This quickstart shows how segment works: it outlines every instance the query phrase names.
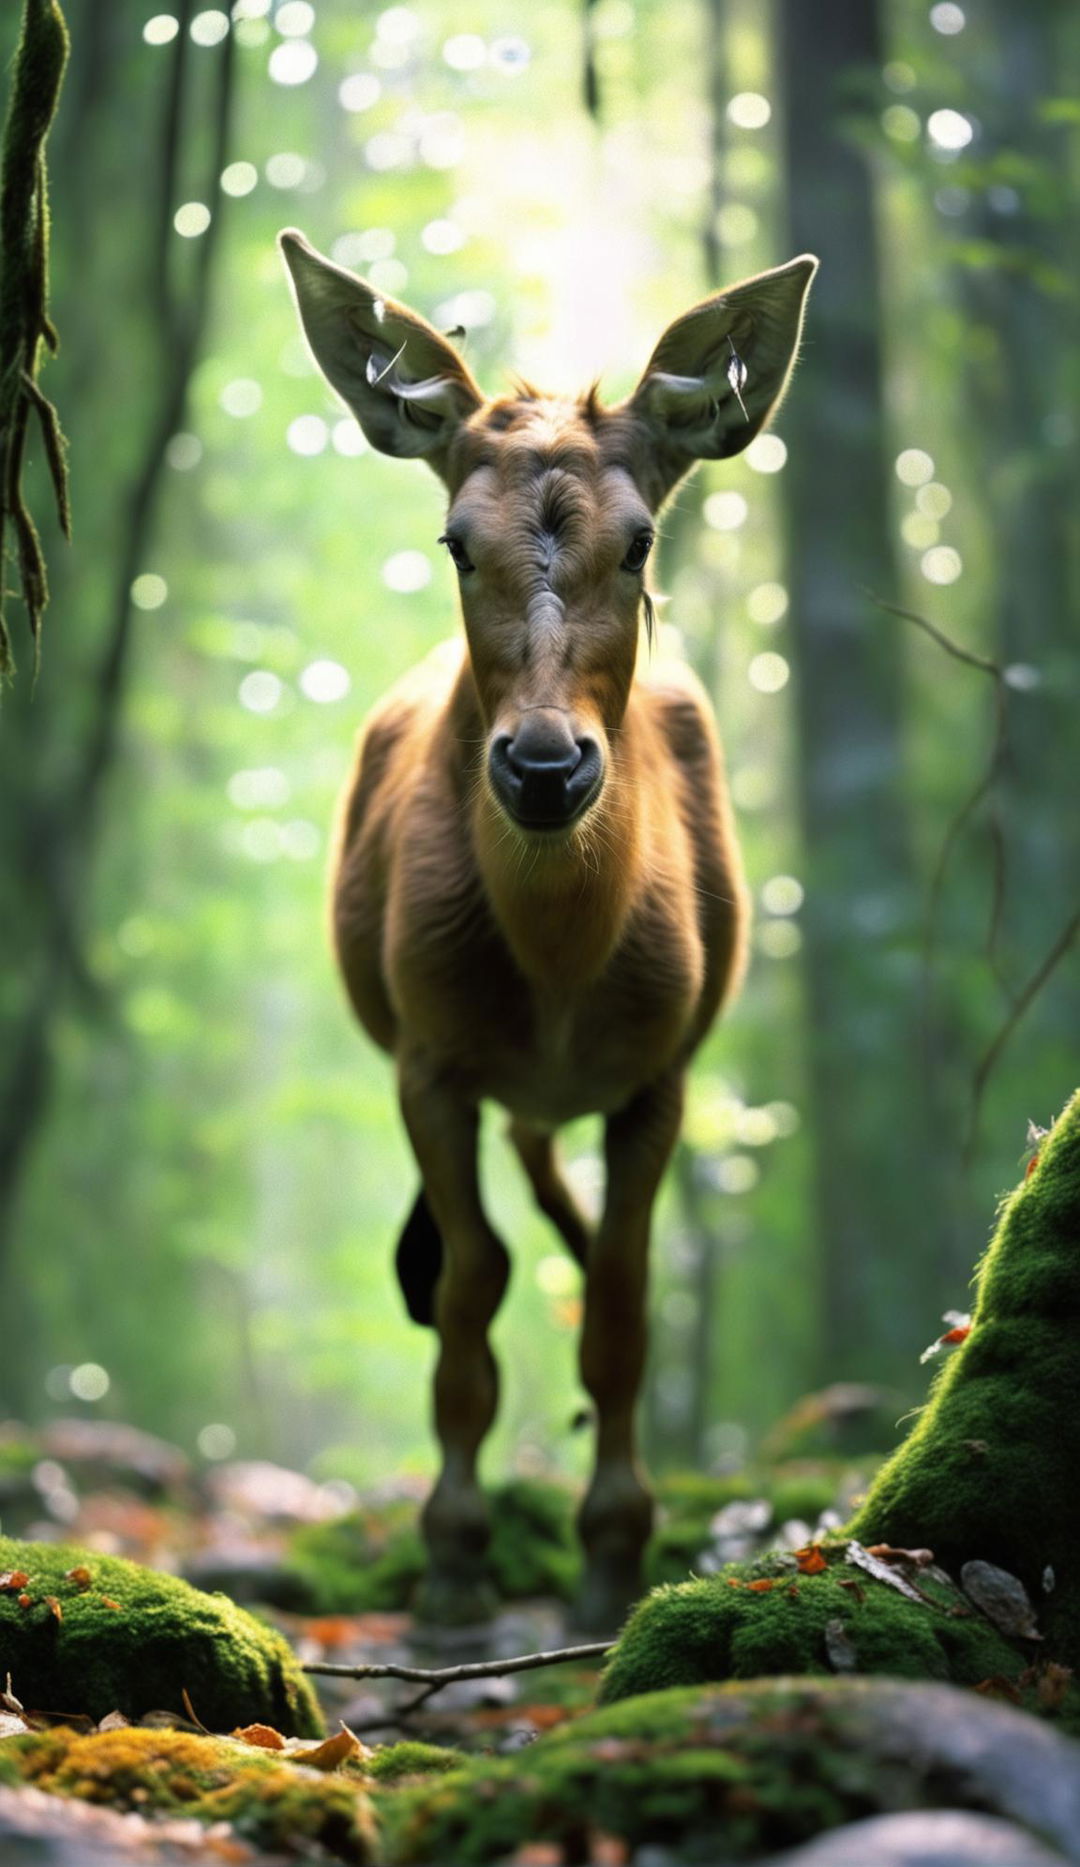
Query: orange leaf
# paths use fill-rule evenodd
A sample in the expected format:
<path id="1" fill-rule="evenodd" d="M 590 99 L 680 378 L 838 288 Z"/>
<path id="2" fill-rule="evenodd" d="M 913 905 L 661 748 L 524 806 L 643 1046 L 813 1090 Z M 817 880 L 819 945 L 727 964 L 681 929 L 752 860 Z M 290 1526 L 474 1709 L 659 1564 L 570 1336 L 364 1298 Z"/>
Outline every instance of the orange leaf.
<path id="1" fill-rule="evenodd" d="M 114 1599 L 107 1596 L 103 1595 L 99 1597 L 99 1604 L 109 1610 L 122 1612 L 122 1605 Z"/>
<path id="2" fill-rule="evenodd" d="M 25 1610 L 32 1606 L 33 1602 L 33 1598 L 25 1592 L 18 1595 L 18 1604 L 20 1608 Z"/>
<path id="3" fill-rule="evenodd" d="M 800 1572 L 805 1575 L 817 1574 L 826 1569 L 827 1565 L 826 1559 L 818 1545 L 810 1545 L 794 1552 L 796 1561 Z"/>
<path id="4" fill-rule="evenodd" d="M 777 1585 L 775 1579 L 765 1578 L 750 1581 L 746 1587 L 753 1592 L 762 1593 L 770 1591 Z"/>
<path id="5" fill-rule="evenodd" d="M 727 1585 L 733 1588 L 741 1588 L 745 1586 L 744 1582 L 740 1578 L 729 1577 L 724 1579 L 726 1579 Z"/>
<path id="6" fill-rule="evenodd" d="M 233 1738 L 259 1748 L 272 1751 L 281 1751 L 285 1749 L 285 1741 L 281 1734 L 273 1728 L 261 1723 L 257 1723 L 236 1729 L 230 1734 Z"/>
<path id="7" fill-rule="evenodd" d="M 29 1580 L 28 1573 L 19 1569 L 0 1573 L 0 1592 L 7 1592 L 16 1593 L 25 1588 Z"/>
<path id="8" fill-rule="evenodd" d="M 58 1623 L 62 1623 L 64 1618 L 62 1605 L 56 1596 L 48 1595 L 44 1597 L 44 1603 Z"/>
<path id="9" fill-rule="evenodd" d="M 72 1582 L 81 1589 L 85 1589 L 91 1586 L 92 1580 L 91 1571 L 84 1565 L 78 1565 L 65 1573 L 65 1579 Z"/>
<path id="10" fill-rule="evenodd" d="M 1038 1165 L 1039 1161 L 1039 1153 L 1035 1152 L 1032 1156 L 1028 1163 L 1025 1173 L 1025 1180 L 1031 1177 Z"/>
<path id="11" fill-rule="evenodd" d="M 328 1772 L 335 1770 L 342 1764 L 350 1760 L 360 1761 L 369 1754 L 367 1749 L 350 1729 L 343 1725 L 339 1732 L 314 1748 L 295 1752 L 295 1760 L 309 1767 Z"/>
<path id="12" fill-rule="evenodd" d="M 951 1345 L 965 1341 L 971 1332 L 972 1325 L 968 1323 L 954 1327 L 941 1336 L 939 1340 L 942 1345 Z"/>

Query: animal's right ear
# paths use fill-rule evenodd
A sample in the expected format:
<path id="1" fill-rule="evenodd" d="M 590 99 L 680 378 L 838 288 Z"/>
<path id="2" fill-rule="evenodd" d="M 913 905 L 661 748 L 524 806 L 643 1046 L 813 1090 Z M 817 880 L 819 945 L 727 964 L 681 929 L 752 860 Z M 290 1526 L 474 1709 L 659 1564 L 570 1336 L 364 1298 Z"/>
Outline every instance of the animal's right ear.
<path id="1" fill-rule="evenodd" d="M 289 271 L 301 321 L 315 360 L 328 381 L 354 413 L 371 445 L 394 456 L 423 457 L 445 478 L 446 454 L 459 426 L 484 402 L 481 392 L 453 346 L 421 317 L 318 253 L 297 230 L 288 229 L 278 239 Z"/>

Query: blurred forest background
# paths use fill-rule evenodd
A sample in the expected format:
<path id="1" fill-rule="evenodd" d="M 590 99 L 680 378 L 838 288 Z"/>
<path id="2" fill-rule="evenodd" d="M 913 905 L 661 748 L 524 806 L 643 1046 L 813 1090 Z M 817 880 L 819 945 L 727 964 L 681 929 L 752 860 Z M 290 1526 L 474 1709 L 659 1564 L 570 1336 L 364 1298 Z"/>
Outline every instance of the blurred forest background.
<path id="1" fill-rule="evenodd" d="M 919 1354 L 966 1292 L 998 1195 L 1021 1171 L 1027 1118 L 1047 1123 L 1076 1084 L 1078 542 L 1080 14 L 1068 0 L 772 0 L 546 0 L 546 4 L 239 0 L 230 13 L 125 0 L 65 0 L 73 50 L 50 146 L 54 313 L 62 349 L 41 376 L 69 435 L 75 542 L 46 535 L 52 589 L 38 679 L 17 603 L 9 605 L 19 668 L 0 711 L 0 1415 L 127 1418 L 213 1458 L 266 1455 L 353 1483 L 431 1467 L 427 1417 L 432 1339 L 407 1324 L 389 1262 L 415 1184 L 386 1065 L 351 1024 L 328 952 L 323 901 L 328 825 L 358 725 L 379 693 L 448 630 L 457 598 L 440 551 L 441 489 L 421 466 L 375 456 L 314 374 L 273 242 L 285 224 L 464 338 L 468 363 L 492 392 L 515 370 L 549 387 L 628 391 L 668 318 L 728 281 L 808 249 L 821 255 L 801 366 L 773 433 L 690 481 L 666 519 L 657 572 L 665 619 L 716 697 L 756 909 L 753 963 L 741 1001 L 699 1059 L 683 1142 L 660 1207 L 646 1429 L 653 1464 L 731 1470 L 801 1395 L 838 1379 L 886 1384 L 900 1413 L 925 1390 Z M 509 1373 L 488 1470 L 580 1472 L 587 1446 L 573 1430 L 578 1273 L 528 1205 L 494 1118 L 488 1122 L 487 1182 L 516 1269 L 494 1339 Z M 597 1135 L 587 1124 L 566 1136 L 578 1186 L 596 1190 Z M 927 620 L 965 653 L 956 655 L 891 604 Z M 42 462 L 30 462 L 36 510 L 49 503 Z"/>

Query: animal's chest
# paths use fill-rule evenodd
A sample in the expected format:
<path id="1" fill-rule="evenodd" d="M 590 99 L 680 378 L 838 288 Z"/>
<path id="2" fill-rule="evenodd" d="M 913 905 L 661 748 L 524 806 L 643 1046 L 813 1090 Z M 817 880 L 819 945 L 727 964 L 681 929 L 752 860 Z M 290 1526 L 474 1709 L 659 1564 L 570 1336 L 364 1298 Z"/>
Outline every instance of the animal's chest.
<path id="1" fill-rule="evenodd" d="M 696 935 L 660 898 L 643 902 L 599 975 L 586 983 L 568 986 L 557 965 L 545 981 L 527 977 L 520 969 L 481 890 L 451 888 L 438 899 L 427 898 L 422 915 L 411 916 L 408 930 L 401 911 L 389 948 L 389 982 L 404 1040 L 421 1044 L 447 1065 L 470 1094 L 494 1099 L 524 1119 L 551 1126 L 584 1114 L 613 1112 L 671 1062 L 685 1040 L 701 988 L 703 958 Z M 573 921 L 566 927 L 567 978 L 573 973 Z"/>

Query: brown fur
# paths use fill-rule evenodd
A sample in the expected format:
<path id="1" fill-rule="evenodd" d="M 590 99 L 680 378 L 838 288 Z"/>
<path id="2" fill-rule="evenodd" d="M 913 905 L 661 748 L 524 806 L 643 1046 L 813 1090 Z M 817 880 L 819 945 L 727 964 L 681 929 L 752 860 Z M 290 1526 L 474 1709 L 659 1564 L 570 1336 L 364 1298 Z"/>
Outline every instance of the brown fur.
<path id="1" fill-rule="evenodd" d="M 471 1615 L 481 1598 L 486 1525 L 475 1460 L 496 1408 L 497 1378 L 486 1335 L 507 1280 L 507 1255 L 483 1213 L 475 1168 L 479 1105 L 492 1099 L 511 1113 L 511 1134 L 538 1200 L 586 1268 L 581 1373 L 597 1411 L 597 1465 L 580 1519 L 588 1560 L 582 1619 L 610 1626 L 635 1593 L 652 1508 L 635 1461 L 633 1416 L 645 1351 L 644 1304 L 651 1205 L 678 1131 L 685 1066 L 740 976 L 747 906 L 715 727 L 703 689 L 685 666 L 639 653 L 643 579 L 630 566 L 633 539 L 651 534 L 655 509 L 697 454 L 732 452 L 756 432 L 786 381 L 812 262 L 796 262 L 713 301 L 670 328 L 632 401 L 607 412 L 594 392 L 574 403 L 523 390 L 515 397 L 486 402 L 455 353 L 408 308 L 385 303 L 290 234 L 283 239 L 308 335 L 323 368 L 385 451 L 428 454 L 451 494 L 446 533 L 467 563 L 460 579 L 466 644 L 438 652 L 391 691 L 369 720 L 341 812 L 332 915 L 339 962 L 359 1020 L 396 1061 L 401 1105 L 444 1254 L 433 1310 L 441 1341 L 434 1404 L 444 1467 L 425 1512 L 431 1613 Z M 527 828 L 505 804 L 491 775 L 491 748 L 548 728 L 565 743 L 598 747 L 603 779 L 587 806 L 564 829 Z M 562 1123 L 589 1113 L 606 1118 L 607 1191 L 599 1226 L 587 1227 L 560 1175 L 551 1136 Z M 727 332 L 759 329 L 757 402 L 748 409 L 714 386 Z"/>

